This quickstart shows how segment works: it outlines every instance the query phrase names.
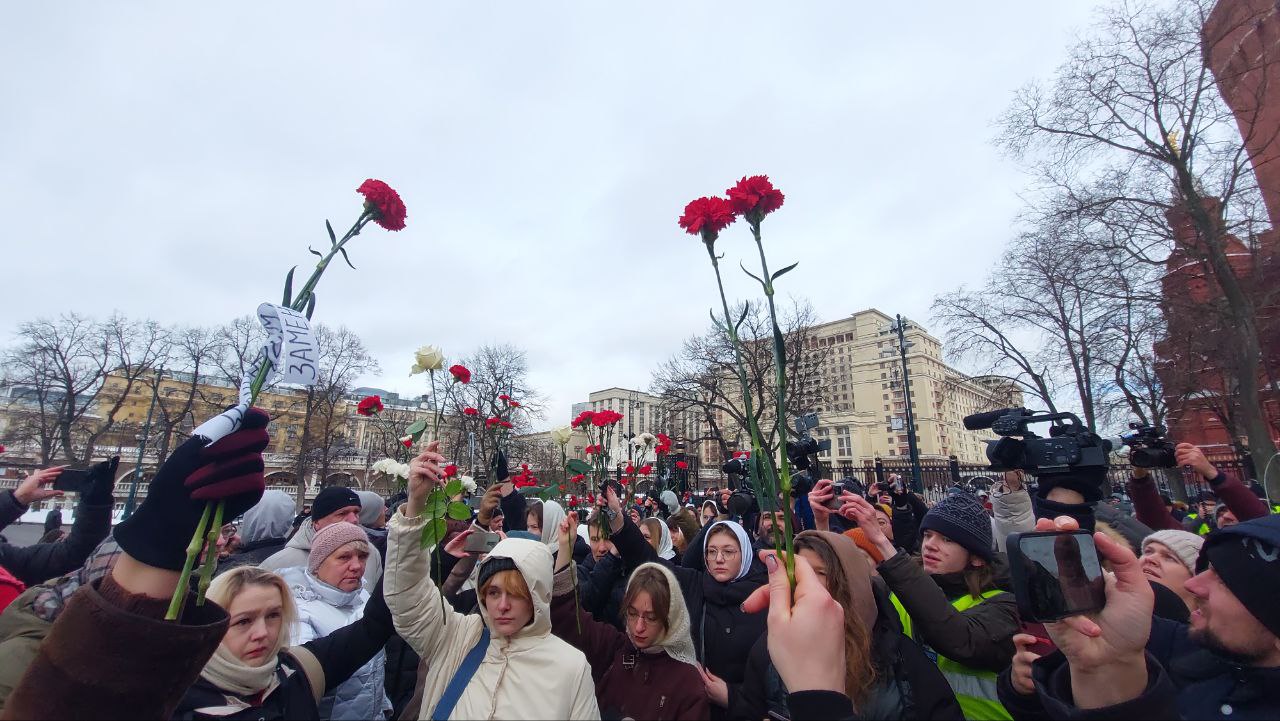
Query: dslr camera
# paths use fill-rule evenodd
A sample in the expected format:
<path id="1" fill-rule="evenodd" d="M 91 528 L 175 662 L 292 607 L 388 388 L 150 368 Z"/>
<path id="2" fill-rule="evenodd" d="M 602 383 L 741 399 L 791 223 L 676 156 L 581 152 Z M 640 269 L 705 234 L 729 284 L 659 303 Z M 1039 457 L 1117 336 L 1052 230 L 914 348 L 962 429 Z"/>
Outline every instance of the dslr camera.
<path id="1" fill-rule="evenodd" d="M 967 430 L 989 429 L 1001 438 L 987 442 L 986 454 L 994 470 L 1021 470 L 1040 477 L 1092 469 L 1104 470 L 1109 467 L 1108 457 L 1114 445 L 1111 441 L 1103 439 L 1088 429 L 1075 414 L 1067 412 L 1036 412 L 1021 408 L 1008 408 L 964 417 L 963 424 Z M 1047 438 L 1029 430 L 1030 424 L 1052 422 Z"/>
<path id="2" fill-rule="evenodd" d="M 1166 427 L 1159 425 L 1143 425 L 1132 421 L 1128 427 L 1134 432 L 1121 436 L 1121 443 L 1130 448 L 1130 461 L 1134 467 L 1147 468 L 1173 468 L 1177 466 L 1175 451 L 1175 445 L 1164 437 L 1167 432 Z"/>

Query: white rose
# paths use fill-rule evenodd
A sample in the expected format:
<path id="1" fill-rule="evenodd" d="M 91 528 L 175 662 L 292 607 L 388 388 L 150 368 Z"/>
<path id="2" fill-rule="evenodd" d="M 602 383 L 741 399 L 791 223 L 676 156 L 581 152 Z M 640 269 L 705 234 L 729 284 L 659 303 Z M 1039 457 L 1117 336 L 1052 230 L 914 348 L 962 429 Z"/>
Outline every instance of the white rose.
<path id="1" fill-rule="evenodd" d="M 393 471 L 393 475 L 403 478 L 407 480 L 410 474 L 410 466 L 406 463 L 393 463 L 394 466 Z"/>
<path id="2" fill-rule="evenodd" d="M 415 375 L 421 373 L 442 369 L 444 364 L 444 356 L 442 350 L 432 345 L 427 345 L 419 348 L 415 353 L 415 363 L 411 369 L 410 375 Z"/>
<path id="3" fill-rule="evenodd" d="M 477 485 L 474 479 L 470 476 L 465 476 L 465 475 L 460 478 L 461 485 L 464 492 L 468 494 L 473 494 L 477 489 Z"/>
<path id="4" fill-rule="evenodd" d="M 635 446 L 640 447 L 651 447 L 656 445 L 657 438 L 651 433 L 646 432 L 638 435 L 632 441 Z"/>
<path id="5" fill-rule="evenodd" d="M 563 426 L 550 430 L 550 438 L 557 444 L 563 446 L 567 444 L 571 440 L 573 431 L 570 426 Z"/>

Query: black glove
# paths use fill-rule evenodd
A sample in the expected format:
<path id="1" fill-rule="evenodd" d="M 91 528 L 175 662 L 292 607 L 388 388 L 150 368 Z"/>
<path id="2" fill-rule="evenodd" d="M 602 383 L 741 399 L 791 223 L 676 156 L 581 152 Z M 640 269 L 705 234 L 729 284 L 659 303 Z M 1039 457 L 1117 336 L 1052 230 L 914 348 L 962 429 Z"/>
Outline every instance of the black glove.
<path id="1" fill-rule="evenodd" d="M 210 445 L 204 436 L 194 436 L 176 449 L 160 468 L 150 485 L 146 499 L 133 515 L 115 527 L 114 536 L 122 549 L 134 558 L 150 566 L 178 571 L 183 567 L 187 547 L 207 503 L 214 500 L 225 500 L 224 521 L 234 519 L 258 503 L 265 487 L 261 454 L 270 441 L 266 429 L 270 417 L 264 412 L 253 407 L 245 414 L 241 428 Z"/>
<path id="2" fill-rule="evenodd" d="M 89 469 L 87 481 L 87 489 L 80 495 L 80 501 L 87 505 L 112 505 L 114 501 L 113 496 L 117 466 L 119 462 L 119 456 L 114 456 L 109 460 L 97 463 Z"/>

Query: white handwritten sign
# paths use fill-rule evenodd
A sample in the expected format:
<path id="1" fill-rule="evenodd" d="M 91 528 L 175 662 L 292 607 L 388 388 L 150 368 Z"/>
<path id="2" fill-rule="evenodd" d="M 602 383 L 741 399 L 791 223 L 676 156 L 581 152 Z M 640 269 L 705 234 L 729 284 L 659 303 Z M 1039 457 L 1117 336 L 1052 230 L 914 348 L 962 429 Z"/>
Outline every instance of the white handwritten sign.
<path id="1" fill-rule="evenodd" d="M 318 345 L 307 319 L 304 315 L 289 308 L 263 302 L 257 310 L 258 317 L 269 337 L 266 347 L 267 358 L 273 367 L 273 375 L 286 383 L 311 386 L 318 382 Z"/>

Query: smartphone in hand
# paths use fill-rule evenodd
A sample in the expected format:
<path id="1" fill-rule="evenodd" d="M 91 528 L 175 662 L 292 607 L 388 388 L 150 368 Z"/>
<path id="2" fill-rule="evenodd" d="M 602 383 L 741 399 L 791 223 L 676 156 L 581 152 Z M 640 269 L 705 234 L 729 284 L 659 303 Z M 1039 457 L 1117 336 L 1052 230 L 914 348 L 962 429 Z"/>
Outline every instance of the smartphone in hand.
<path id="1" fill-rule="evenodd" d="M 1034 532 L 1009 535 L 1007 550 L 1014 590 L 1022 619 L 1041 623 L 1055 621 L 1070 616 L 1098 612 L 1105 604 L 1105 588 L 1101 565 L 1092 534 L 1086 531 L 1066 532 Z"/>
<path id="2" fill-rule="evenodd" d="M 473 554 L 487 554 L 496 546 L 502 537 L 497 533 L 491 532 L 474 532 L 466 538 L 463 549 L 466 553 Z"/>
<path id="3" fill-rule="evenodd" d="M 91 483 L 90 472 L 85 469 L 63 469 L 53 481 L 52 489 L 72 493 L 82 493 L 87 490 Z"/>

